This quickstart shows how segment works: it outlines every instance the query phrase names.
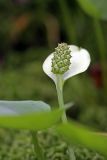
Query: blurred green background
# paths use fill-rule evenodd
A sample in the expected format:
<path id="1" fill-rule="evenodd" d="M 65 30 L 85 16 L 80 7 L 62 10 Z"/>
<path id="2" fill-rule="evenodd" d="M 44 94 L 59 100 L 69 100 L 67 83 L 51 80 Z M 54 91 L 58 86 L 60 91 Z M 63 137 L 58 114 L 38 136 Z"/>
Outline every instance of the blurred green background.
<path id="1" fill-rule="evenodd" d="M 106 99 L 107 91 L 107 49 L 106 45 L 107 35 L 107 4 L 106 0 L 102 0 L 102 3 L 95 0 L 94 1 L 90 0 L 19 0 L 0 0 L 0 100 L 26 100 L 30 99 L 35 100 L 42 100 L 48 103 L 52 106 L 58 106 L 56 93 L 55 86 L 52 80 L 44 74 L 42 69 L 42 65 L 46 57 L 52 52 L 59 42 L 65 42 L 69 44 L 74 44 L 86 48 L 90 53 L 92 61 L 89 69 L 84 73 L 76 76 L 68 80 L 65 85 L 64 90 L 64 95 L 65 103 L 74 102 L 73 107 L 68 110 L 67 113 L 68 116 L 73 118 L 78 121 L 103 131 L 107 131 L 107 97 Z M 97 15 L 96 9 L 101 13 Z"/>

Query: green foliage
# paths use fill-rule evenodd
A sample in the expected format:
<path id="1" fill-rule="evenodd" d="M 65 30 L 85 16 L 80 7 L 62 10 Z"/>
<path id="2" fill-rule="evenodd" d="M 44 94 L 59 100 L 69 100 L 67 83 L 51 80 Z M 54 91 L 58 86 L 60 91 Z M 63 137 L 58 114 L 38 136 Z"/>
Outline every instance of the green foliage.
<path id="1" fill-rule="evenodd" d="M 36 156 L 33 151 L 33 147 L 31 137 L 30 132 L 26 131 L 10 130 L 8 130 L 0 129 L 0 160 L 26 160 L 35 160 L 36 158 Z M 50 159 L 54 160 L 58 159 L 63 160 L 68 160 L 69 154 L 68 156 L 67 147 L 67 143 L 62 140 L 61 137 L 56 134 L 53 130 L 48 130 L 50 131 L 46 132 L 39 133 L 39 140 L 43 150 L 45 156 L 47 160 L 51 160 Z M 87 149 L 87 148 L 80 146 L 73 146 L 73 147 L 76 157 L 77 160 L 105 160 L 105 158 L 97 153 Z"/>
<path id="2" fill-rule="evenodd" d="M 88 75 L 89 74 L 85 74 L 84 72 L 84 75 L 80 74 L 82 75 L 78 75 L 69 80 L 65 86 L 65 99 L 73 100 L 74 103 L 78 105 L 80 106 L 78 107 L 82 106 L 82 109 L 84 106 L 84 110 L 85 109 L 89 110 L 88 109 L 92 104 L 94 107 L 94 103 L 96 105 L 98 102 L 98 94 L 99 94 L 92 82 L 92 81 Z M 87 87 L 87 91 L 86 89 Z"/>
<path id="3" fill-rule="evenodd" d="M 36 99 L 36 100 L 41 98 L 42 100 L 50 102 L 55 101 L 52 97 L 55 97 L 55 92 L 51 84 L 53 83 L 47 83 L 47 76 L 46 79 L 44 73 L 43 75 L 42 66 L 41 68 L 42 63 L 36 61 L 27 63 L 25 66 L 25 64 L 21 66 L 19 62 L 17 56 L 16 58 L 14 57 L 17 62 L 16 63 L 15 69 L 13 69 L 12 70 L 11 65 L 13 62 L 12 58 L 9 63 L 8 68 L 10 68 L 3 71 L 1 71 L 0 81 L 1 85 L 0 86 L 0 90 L 2 90 L 2 92 L 0 92 L 0 99 L 5 99 L 12 100 L 10 99 L 21 100 L 25 99 L 27 100 L 32 99 Z M 30 56 L 28 58 L 30 61 Z M 43 84 L 43 80 L 44 78 L 44 82 Z M 16 67 L 20 66 L 19 68 Z M 28 61 L 27 59 L 26 61 Z M 47 90 L 47 94 L 46 92 Z"/>
<path id="4" fill-rule="evenodd" d="M 62 113 L 64 113 L 60 110 L 50 111 L 50 106 L 40 101 L 0 101 L 0 126 L 2 127 L 19 129 L 23 129 L 36 130 L 36 131 L 44 129 L 51 127 L 56 124 L 60 121 Z M 96 133 L 93 132 L 84 127 L 77 124 L 72 121 L 70 123 L 62 124 L 57 125 L 56 131 L 57 130 L 59 134 L 63 135 L 66 140 L 67 138 L 69 142 L 76 144 L 80 144 L 90 148 L 91 149 L 95 150 L 107 156 L 106 150 L 107 146 L 107 136 L 102 134 Z"/>
<path id="5" fill-rule="evenodd" d="M 54 125 L 59 121 L 62 114 L 62 111 L 60 110 L 56 110 L 48 112 L 43 112 L 39 111 L 37 114 L 36 108 L 35 110 L 32 106 L 31 111 L 29 107 L 28 111 L 29 109 L 30 113 L 26 112 L 28 113 L 23 113 L 22 105 L 21 107 L 20 105 L 21 109 L 18 108 L 17 110 L 21 112 L 18 112 L 18 114 L 13 112 L 9 113 L 9 109 L 8 111 L 7 109 L 7 107 L 5 111 L 7 110 L 7 114 L 7 115 L 3 113 L 3 116 L 1 113 L 0 120 L 0 126 L 3 127 L 8 128 L 23 129 L 36 130 L 36 131 L 48 128 Z M 39 103 L 38 106 L 36 107 L 39 107 Z M 1 109 L 5 110 L 2 108 L 1 108 Z M 11 108 L 13 108 L 12 106 Z M 29 106 L 30 108 L 30 105 Z M 47 106 L 46 107 L 47 109 Z M 42 109 L 43 111 L 43 108 Z"/>
<path id="6" fill-rule="evenodd" d="M 100 19 L 107 20 L 107 1 L 105 0 L 97 1 L 99 0 L 77 0 L 81 7 L 86 13 L 95 18 Z"/>
<path id="7" fill-rule="evenodd" d="M 71 121 L 70 123 L 62 124 L 57 128 L 58 133 L 60 133 L 63 137 L 63 138 L 67 139 L 69 143 L 80 144 L 84 146 L 89 147 L 89 148 L 97 151 L 101 153 L 107 157 L 107 151 L 106 153 L 107 143 L 107 135 L 105 134 L 98 133 L 92 132 L 86 128 Z"/>
<path id="8" fill-rule="evenodd" d="M 96 128 L 102 131 L 105 131 L 106 133 L 107 129 L 107 124 L 106 126 L 107 122 L 107 115 L 106 106 L 97 106 L 99 105 L 95 106 L 96 105 L 92 106 L 94 105 L 90 106 L 87 108 L 83 110 L 79 116 L 79 120 L 83 123 L 88 125 L 89 126 L 94 127 L 92 128 Z M 97 111 L 97 115 L 96 113 Z"/>

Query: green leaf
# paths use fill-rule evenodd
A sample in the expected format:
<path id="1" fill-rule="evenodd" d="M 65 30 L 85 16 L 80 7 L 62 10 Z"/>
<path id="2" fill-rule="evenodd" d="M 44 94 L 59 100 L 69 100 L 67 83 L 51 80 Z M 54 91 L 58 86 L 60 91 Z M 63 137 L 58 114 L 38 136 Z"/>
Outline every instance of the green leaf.
<path id="1" fill-rule="evenodd" d="M 46 103 L 39 101 L 0 101 L 0 127 L 12 128 L 19 129 L 39 130 L 45 129 L 50 127 L 55 124 L 59 121 L 62 114 L 62 110 L 55 110 L 51 111 L 49 105 L 46 104 Z"/>
<path id="2" fill-rule="evenodd" d="M 107 0 L 77 0 L 81 8 L 89 15 L 95 18 L 106 20 L 107 20 Z"/>
<path id="3" fill-rule="evenodd" d="M 31 101 L 28 100 L 24 101 L 0 101 L 0 115 L 16 115 L 35 112 L 45 111 L 49 111 L 51 109 L 49 105 L 41 101 Z"/>
<path id="4" fill-rule="evenodd" d="M 107 156 L 107 135 L 105 134 L 98 134 L 100 133 L 90 131 L 89 129 L 72 121 L 70 122 L 69 122 L 65 124 L 60 124 L 57 128 L 58 133 L 62 135 L 65 139 L 66 140 L 70 143 L 73 144 L 79 144 L 87 147 L 93 150 L 97 151 L 102 154 L 106 156 Z"/>

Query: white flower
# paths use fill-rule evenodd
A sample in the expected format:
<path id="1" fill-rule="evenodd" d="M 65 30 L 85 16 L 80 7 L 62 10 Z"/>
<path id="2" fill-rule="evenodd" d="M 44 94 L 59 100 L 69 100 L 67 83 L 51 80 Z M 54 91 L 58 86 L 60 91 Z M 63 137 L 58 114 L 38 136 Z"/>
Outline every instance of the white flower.
<path id="1" fill-rule="evenodd" d="M 89 65 L 91 60 L 90 57 L 89 53 L 86 49 L 80 48 L 74 45 L 70 45 L 69 48 L 71 51 L 70 55 L 71 55 L 70 61 L 71 63 L 68 71 L 66 71 L 63 75 L 62 74 L 63 78 L 64 81 L 73 76 L 80 73 L 84 72 L 86 69 L 87 71 L 87 69 Z M 43 64 L 43 69 L 46 74 L 51 78 L 52 78 L 55 83 L 56 81 L 56 73 L 55 75 L 52 71 L 52 63 L 53 53 L 49 55 L 46 59 Z"/>

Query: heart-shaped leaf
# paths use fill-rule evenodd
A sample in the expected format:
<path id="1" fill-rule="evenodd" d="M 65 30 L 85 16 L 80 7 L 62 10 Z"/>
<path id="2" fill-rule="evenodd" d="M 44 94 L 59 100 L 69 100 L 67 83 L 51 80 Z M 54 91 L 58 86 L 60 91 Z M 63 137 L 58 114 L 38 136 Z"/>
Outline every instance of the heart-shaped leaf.
<path id="1" fill-rule="evenodd" d="M 69 122 L 65 124 L 60 124 L 57 128 L 58 133 L 62 135 L 65 139 L 66 141 L 67 139 L 68 143 L 75 144 L 80 144 L 89 148 L 93 150 L 97 151 L 102 154 L 106 156 L 107 158 L 107 135 L 105 134 L 98 134 L 100 133 L 90 131 L 89 129 L 72 121 L 70 122 Z"/>
<path id="2" fill-rule="evenodd" d="M 36 130 L 40 130 L 51 127 L 53 125 L 59 121 L 62 114 L 62 110 L 57 110 L 51 111 L 50 106 L 47 104 L 43 102 L 39 101 L 0 101 L 0 127 L 12 128 L 19 129 L 27 129 Z"/>
<path id="3" fill-rule="evenodd" d="M 31 113 L 45 111 L 49 111 L 51 109 L 49 105 L 41 101 L 31 101 L 27 100 L 25 101 L 0 101 L 0 116 L 3 115 L 18 115 L 20 114 Z"/>
<path id="4" fill-rule="evenodd" d="M 107 20 L 107 0 L 77 0 L 82 9 L 89 15 L 95 18 L 100 19 Z"/>

